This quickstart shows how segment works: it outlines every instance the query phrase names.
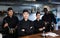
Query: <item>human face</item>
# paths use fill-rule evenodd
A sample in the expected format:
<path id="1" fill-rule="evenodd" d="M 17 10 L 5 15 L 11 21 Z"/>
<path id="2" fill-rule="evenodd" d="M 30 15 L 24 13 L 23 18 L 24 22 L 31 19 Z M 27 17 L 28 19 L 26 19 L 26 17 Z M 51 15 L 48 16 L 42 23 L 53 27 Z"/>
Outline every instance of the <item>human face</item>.
<path id="1" fill-rule="evenodd" d="M 40 14 L 37 14 L 36 17 L 36 19 L 40 19 Z"/>
<path id="2" fill-rule="evenodd" d="M 9 10 L 8 13 L 9 16 L 13 16 L 13 10 Z"/>
<path id="3" fill-rule="evenodd" d="M 46 8 L 45 10 L 44 8 L 44 12 L 47 12 Z"/>
<path id="4" fill-rule="evenodd" d="M 29 15 L 29 13 L 28 12 L 24 12 L 23 14 L 23 18 L 26 19 L 28 19 Z"/>

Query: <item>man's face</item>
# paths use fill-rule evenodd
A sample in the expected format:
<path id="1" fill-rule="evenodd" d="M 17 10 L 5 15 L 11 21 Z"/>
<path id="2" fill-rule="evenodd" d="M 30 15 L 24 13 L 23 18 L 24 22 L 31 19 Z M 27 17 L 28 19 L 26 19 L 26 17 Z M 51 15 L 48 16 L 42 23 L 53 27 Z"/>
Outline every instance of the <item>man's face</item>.
<path id="1" fill-rule="evenodd" d="M 48 10 L 46 9 L 43 10 L 45 11 L 43 12 L 48 13 Z"/>
<path id="2" fill-rule="evenodd" d="M 8 13 L 9 16 L 12 16 L 13 14 L 13 10 L 9 10 Z"/>
<path id="3" fill-rule="evenodd" d="M 44 8 L 44 12 L 47 12 L 46 8 L 45 10 Z"/>
<path id="4" fill-rule="evenodd" d="M 36 17 L 38 19 L 40 19 L 40 14 L 37 14 Z"/>
<path id="5" fill-rule="evenodd" d="M 29 15 L 29 13 L 28 12 L 24 12 L 23 14 L 23 18 L 26 19 L 28 19 Z"/>

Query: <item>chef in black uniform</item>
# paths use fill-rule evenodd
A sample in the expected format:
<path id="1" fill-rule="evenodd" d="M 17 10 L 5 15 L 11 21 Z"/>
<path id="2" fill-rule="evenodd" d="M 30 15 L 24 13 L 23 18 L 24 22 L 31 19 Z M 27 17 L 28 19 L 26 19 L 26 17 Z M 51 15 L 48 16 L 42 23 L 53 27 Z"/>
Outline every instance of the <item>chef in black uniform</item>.
<path id="1" fill-rule="evenodd" d="M 27 18 L 29 18 L 29 14 L 28 10 L 23 10 L 23 18 L 18 25 L 18 37 L 21 36 L 23 36 L 33 34 L 33 28 L 34 30 L 33 24 L 34 23 Z"/>
<path id="2" fill-rule="evenodd" d="M 44 17 L 43 15 L 42 19 L 45 23 L 46 28 L 46 32 L 53 31 L 54 30 L 54 26 L 56 23 L 56 19 L 53 13 L 49 12 L 46 7 L 45 9 L 44 7 L 44 13 L 45 11 Z M 52 24 L 53 24 L 53 25 L 52 26 Z"/>
<path id="3" fill-rule="evenodd" d="M 44 32 L 42 31 L 46 28 L 45 27 L 44 25 L 45 25 L 43 21 L 41 20 L 40 19 L 40 12 L 37 12 L 36 15 L 36 20 L 34 21 L 34 25 L 35 31 L 34 29 L 35 33 Z"/>
<path id="4" fill-rule="evenodd" d="M 14 15 L 13 9 L 11 7 L 9 8 L 8 9 L 7 15 L 8 14 L 3 20 L 3 22 L 2 27 L 4 31 L 3 32 L 5 35 L 6 33 L 6 36 L 2 38 L 15 38 L 16 30 L 17 28 L 18 18 L 15 16 Z M 11 30 L 12 27 L 14 29 Z M 12 31 L 10 34 L 10 30 Z"/>

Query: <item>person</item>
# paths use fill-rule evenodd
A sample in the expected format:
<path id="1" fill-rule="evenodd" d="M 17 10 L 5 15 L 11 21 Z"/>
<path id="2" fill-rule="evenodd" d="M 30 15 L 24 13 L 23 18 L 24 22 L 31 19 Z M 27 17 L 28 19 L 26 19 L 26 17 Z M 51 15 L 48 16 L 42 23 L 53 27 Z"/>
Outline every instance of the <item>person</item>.
<path id="1" fill-rule="evenodd" d="M 29 18 L 29 11 L 25 9 L 24 11 L 23 9 L 23 19 L 19 22 L 18 27 L 18 38 L 20 36 L 24 36 L 28 35 L 33 34 L 34 27 L 33 26 L 33 22 L 27 18 Z"/>
<path id="2" fill-rule="evenodd" d="M 35 33 L 44 32 L 42 31 L 46 28 L 45 27 L 44 25 L 45 25 L 43 21 L 41 20 L 40 19 L 40 12 L 37 12 L 36 15 L 36 20 L 34 20 L 34 23 Z"/>
<path id="3" fill-rule="evenodd" d="M 4 31 L 3 32 L 5 35 L 6 33 L 6 36 L 2 38 L 15 38 L 16 34 L 17 24 L 19 21 L 18 19 L 14 14 L 13 10 L 10 6 L 7 11 L 8 11 L 7 14 L 7 15 L 3 20 L 3 22 L 2 27 Z"/>
<path id="4" fill-rule="evenodd" d="M 44 8 L 44 12 L 46 13 L 43 16 L 42 19 L 45 22 L 45 26 L 46 26 L 46 32 L 53 31 L 54 29 L 53 29 L 54 27 L 52 26 L 52 22 L 53 24 L 56 24 L 56 19 L 55 17 L 54 14 L 48 11 L 47 8 Z M 53 27 L 53 28 L 52 27 Z"/>

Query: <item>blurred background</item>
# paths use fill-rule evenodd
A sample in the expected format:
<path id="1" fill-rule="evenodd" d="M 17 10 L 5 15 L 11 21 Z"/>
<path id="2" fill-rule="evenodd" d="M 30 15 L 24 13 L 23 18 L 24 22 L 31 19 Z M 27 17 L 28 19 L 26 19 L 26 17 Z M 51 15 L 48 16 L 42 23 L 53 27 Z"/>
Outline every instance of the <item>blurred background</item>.
<path id="1" fill-rule="evenodd" d="M 0 0 L 0 31 L 1 29 L 1 25 L 3 21 L 3 18 L 7 16 L 7 9 L 10 7 L 12 7 L 14 11 L 16 16 L 17 16 L 19 20 L 22 20 L 23 16 L 22 18 L 22 12 L 24 9 L 28 9 L 30 14 L 29 19 L 33 21 L 37 18 L 35 16 L 37 15 L 35 15 L 38 10 L 41 14 L 41 16 L 40 20 L 44 14 L 43 9 L 44 8 L 46 8 L 50 11 L 52 11 L 56 18 L 57 23 L 56 26 L 56 30 L 60 29 L 60 0 Z"/>

